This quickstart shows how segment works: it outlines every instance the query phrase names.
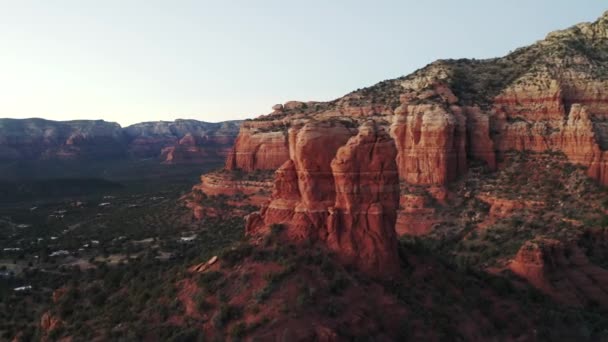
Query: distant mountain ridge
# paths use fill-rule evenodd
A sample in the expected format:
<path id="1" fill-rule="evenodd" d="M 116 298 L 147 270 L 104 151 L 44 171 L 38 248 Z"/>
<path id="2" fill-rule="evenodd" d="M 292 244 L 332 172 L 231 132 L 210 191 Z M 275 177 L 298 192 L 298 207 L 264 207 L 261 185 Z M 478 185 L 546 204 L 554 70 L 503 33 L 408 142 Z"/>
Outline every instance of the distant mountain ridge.
<path id="1" fill-rule="evenodd" d="M 173 121 L 143 122 L 122 128 L 118 123 L 96 120 L 55 121 L 36 118 L 30 119 L 0 119 L 0 161 L 69 159 L 74 160 L 132 158 L 159 158 L 162 163 L 202 163 L 208 161 L 222 160 L 228 153 L 238 133 L 240 121 L 228 121 L 216 123 L 180 119 Z"/>

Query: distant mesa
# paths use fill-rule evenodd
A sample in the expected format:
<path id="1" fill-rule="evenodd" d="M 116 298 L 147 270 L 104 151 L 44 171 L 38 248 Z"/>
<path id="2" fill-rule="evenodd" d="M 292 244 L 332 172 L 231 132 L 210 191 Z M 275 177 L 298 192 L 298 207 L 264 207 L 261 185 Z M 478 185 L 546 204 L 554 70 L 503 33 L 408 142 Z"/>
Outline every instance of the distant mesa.
<path id="1" fill-rule="evenodd" d="M 94 159 L 98 160 L 158 158 L 160 162 L 171 164 L 218 162 L 226 157 L 238 133 L 240 121 L 231 121 L 216 123 L 210 123 L 193 120 L 185 120 L 150 122 L 136 124 L 123 128 L 117 124 L 100 120 L 54 121 L 39 119 L 0 119 L 0 161 L 37 160 L 81 160 Z"/>

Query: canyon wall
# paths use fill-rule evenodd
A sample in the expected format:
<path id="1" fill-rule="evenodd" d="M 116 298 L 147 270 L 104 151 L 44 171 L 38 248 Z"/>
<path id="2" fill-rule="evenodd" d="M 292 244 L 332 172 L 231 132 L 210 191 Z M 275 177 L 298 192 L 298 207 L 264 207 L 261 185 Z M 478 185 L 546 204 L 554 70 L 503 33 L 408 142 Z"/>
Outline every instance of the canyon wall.
<path id="1" fill-rule="evenodd" d="M 137 124 L 123 128 L 117 124 L 101 120 L 57 121 L 38 119 L 0 119 L 0 160 L 7 161 L 56 160 L 99 160 L 156 158 L 168 164 L 199 163 L 222 160 L 227 156 L 238 133 L 239 122 L 207 123 L 194 120 L 177 120 L 173 122 L 150 122 Z"/>
<path id="2" fill-rule="evenodd" d="M 505 57 L 485 60 L 439 60 L 406 76 L 354 91 L 338 99 L 327 102 L 290 102 L 274 106 L 270 114 L 244 122 L 225 164 L 226 171 L 251 173 L 263 170 L 275 170 L 274 191 L 260 212 L 249 215 L 247 230 L 250 235 L 265 231 L 273 224 L 287 225 L 287 234 L 292 241 L 322 241 L 346 261 L 371 274 L 383 265 L 390 269 L 395 257 L 394 231 L 417 235 L 427 234 L 440 219 L 436 217 L 436 207 L 450 196 L 448 185 L 466 175 L 470 167 L 483 164 L 489 172 L 499 169 L 506 154 L 513 151 L 551 152 L 564 155 L 569 162 L 585 167 L 589 176 L 600 184 L 608 186 L 608 43 L 608 13 L 593 23 L 587 23 L 549 34 L 546 39 L 516 50 Z"/>

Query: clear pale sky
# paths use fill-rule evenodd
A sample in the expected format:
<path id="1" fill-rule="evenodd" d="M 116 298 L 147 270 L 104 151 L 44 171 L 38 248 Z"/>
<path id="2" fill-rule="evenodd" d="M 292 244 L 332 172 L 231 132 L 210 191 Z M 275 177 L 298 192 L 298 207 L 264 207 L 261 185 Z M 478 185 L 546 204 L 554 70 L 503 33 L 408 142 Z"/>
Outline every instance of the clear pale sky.
<path id="1" fill-rule="evenodd" d="M 439 58 L 481 58 L 501 56 L 518 47 L 541 39 L 550 31 L 568 27 L 582 21 L 593 21 L 608 9 L 608 3 L 600 0 L 427 0 L 423 1 L 353 0 L 310 0 L 304 1 L 254 0 L 226 1 L 82 0 L 0 0 L 0 117 L 40 117 L 57 120 L 78 119 L 101 119 L 118 122 L 124 125 L 136 122 L 187 118 L 209 121 L 247 118 L 270 112 L 271 105 L 291 100 L 331 100 L 355 89 L 407 74 Z"/>

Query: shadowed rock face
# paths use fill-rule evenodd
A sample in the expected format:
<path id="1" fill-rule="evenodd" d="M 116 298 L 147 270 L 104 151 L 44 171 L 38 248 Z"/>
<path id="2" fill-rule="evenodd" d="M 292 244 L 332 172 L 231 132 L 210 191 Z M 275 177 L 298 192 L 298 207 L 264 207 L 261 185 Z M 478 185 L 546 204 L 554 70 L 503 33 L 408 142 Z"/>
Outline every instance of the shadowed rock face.
<path id="1" fill-rule="evenodd" d="M 157 122 L 143 123 L 121 128 L 118 124 L 102 121 L 69 121 L 61 122 L 39 119 L 0 119 L 0 160 L 74 159 L 72 160 L 134 158 L 160 158 L 166 163 L 198 163 L 221 160 L 226 157 L 238 132 L 238 122 L 208 123 L 191 120 L 177 120 L 173 122 Z"/>
<path id="2" fill-rule="evenodd" d="M 71 159 L 82 157 L 101 159 L 114 158 L 119 158 L 125 155 L 126 140 L 122 130 L 118 124 L 101 121 L 74 121 L 58 122 L 40 119 L 28 119 L 24 120 L 8 119 L 0 119 L 0 160 L 66 159 Z"/>

